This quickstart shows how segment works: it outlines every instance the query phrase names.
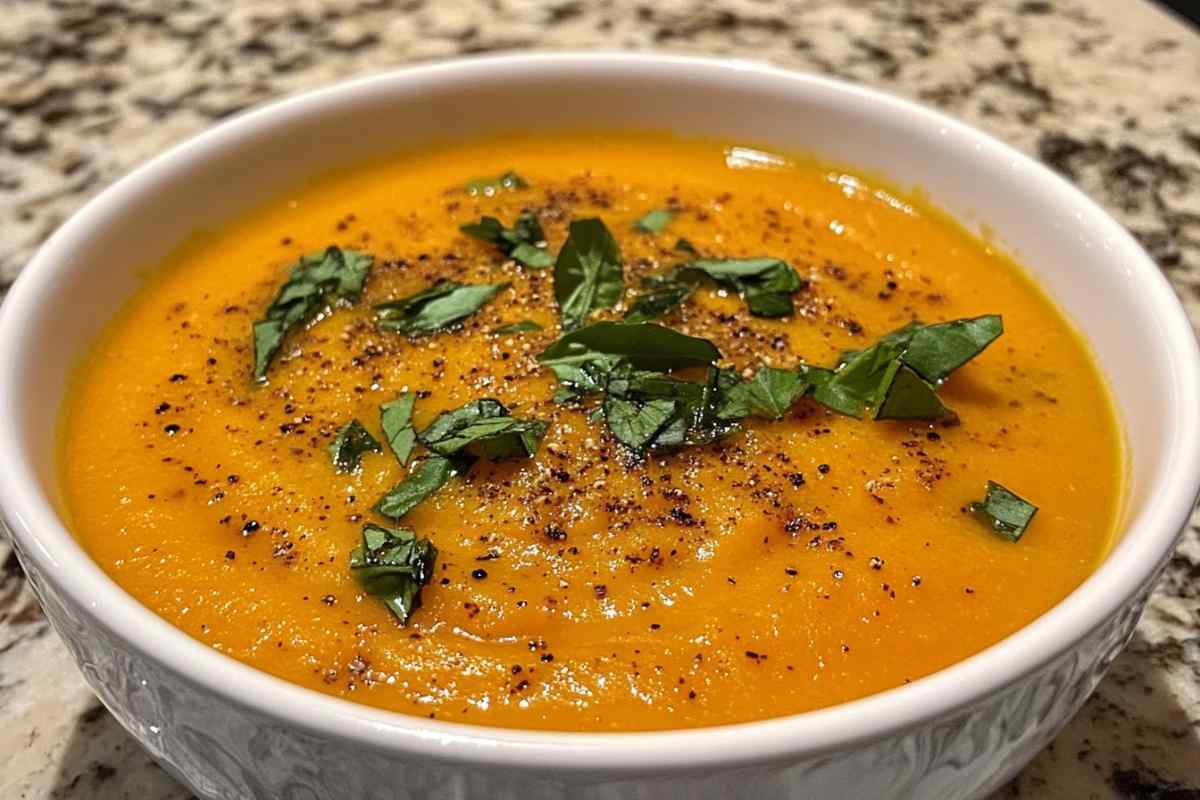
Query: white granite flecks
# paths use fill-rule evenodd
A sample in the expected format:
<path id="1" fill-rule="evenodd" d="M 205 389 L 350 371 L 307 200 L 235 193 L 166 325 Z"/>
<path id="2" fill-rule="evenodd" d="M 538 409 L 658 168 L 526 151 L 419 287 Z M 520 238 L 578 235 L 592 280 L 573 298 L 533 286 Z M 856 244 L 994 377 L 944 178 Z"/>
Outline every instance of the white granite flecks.
<path id="1" fill-rule="evenodd" d="M 302 0 L 298 2 L 194 0 L 13 0 L 0 8 L 0 294 L 43 238 L 95 191 L 152 154 L 229 114 L 272 97 L 402 63 L 498 49 L 645 48 L 751 57 L 866 82 L 943 108 L 1035 155 L 1071 177 L 1129 226 L 1155 256 L 1200 326 L 1200 35 L 1143 0 L 655 0 L 470 0 Z M 1191 527 L 1130 647 L 1078 717 L 1001 797 L 1200 800 L 1200 526 Z M 159 770 L 97 704 L 45 621 L 5 545 L 0 548 L 0 798 L 95 798 L 99 800 L 182 800 L 190 795 Z"/>

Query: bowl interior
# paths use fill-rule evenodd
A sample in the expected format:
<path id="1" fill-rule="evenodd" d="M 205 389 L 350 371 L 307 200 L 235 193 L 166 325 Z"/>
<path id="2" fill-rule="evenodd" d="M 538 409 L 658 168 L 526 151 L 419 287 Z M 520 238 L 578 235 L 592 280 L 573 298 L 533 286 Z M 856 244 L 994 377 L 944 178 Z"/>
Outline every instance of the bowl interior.
<path id="1" fill-rule="evenodd" d="M 4 458 L 32 466 L 28 488 L 50 503 L 56 497 L 54 461 L 57 418 L 70 371 L 101 327 L 139 285 L 143 273 L 199 228 L 214 227 L 323 171 L 426 142 L 515 130 L 535 122 L 538 129 L 655 129 L 725 137 L 856 165 L 925 190 L 933 201 L 967 224 L 986 220 L 1000 243 L 1020 258 L 1086 336 L 1104 369 L 1123 420 L 1130 467 L 1125 530 L 1139 531 L 1139 541 L 1121 541 L 1108 560 L 1125 559 L 1140 583 L 1169 549 L 1195 484 L 1196 465 L 1179 440 L 1196 437 L 1195 344 L 1173 293 L 1138 246 L 1092 203 L 1042 167 L 960 124 L 906 103 L 837 83 L 739 63 L 666 58 L 553 57 L 492 59 L 387 75 L 296 98 L 212 131 L 141 169 L 87 208 L 48 245 L 13 292 L 0 338 L 0 443 L 16 445 Z M 64 545 L 53 532 L 38 531 L 49 557 Z M 1110 581 L 1104 591 L 1132 591 Z M 1059 627 L 1061 635 L 1085 634 Z"/>

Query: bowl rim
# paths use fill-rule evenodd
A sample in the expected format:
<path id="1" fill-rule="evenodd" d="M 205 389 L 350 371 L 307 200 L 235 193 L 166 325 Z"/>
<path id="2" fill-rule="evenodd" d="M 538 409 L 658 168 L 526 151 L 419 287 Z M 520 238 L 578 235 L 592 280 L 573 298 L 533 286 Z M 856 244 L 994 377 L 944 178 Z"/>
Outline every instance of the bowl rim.
<path id="1" fill-rule="evenodd" d="M 0 504 L 20 553 L 48 582 L 126 646 L 193 686 L 275 723 L 337 738 L 375 752 L 536 771 L 604 771 L 621 774 L 674 772 L 817 755 L 888 737 L 982 701 L 1060 657 L 1127 605 L 1168 556 L 1193 509 L 1200 481 L 1200 427 L 1200 351 L 1185 311 L 1158 267 L 1123 227 L 1067 180 L 1012 147 L 949 116 L 880 90 L 748 60 L 645 53 L 562 52 L 531 54 L 502 53 L 399 68 L 338 83 L 268 103 L 209 128 L 147 161 L 91 199 L 51 236 L 23 270 L 0 309 L 0 472 Z M 1110 241 L 1127 271 L 1139 273 L 1140 286 L 1158 310 L 1176 415 L 1167 422 L 1170 440 L 1163 479 L 1154 486 L 1143 517 L 1135 521 L 1095 572 L 1060 603 L 1012 635 L 968 658 L 909 684 L 835 706 L 784 717 L 713 727 L 642 732 L 572 732 L 498 728 L 423 718 L 370 707 L 294 685 L 221 654 L 170 625 L 121 589 L 84 553 L 41 490 L 13 420 L 24 360 L 22 332 L 36 309 L 52 298 L 58 273 L 69 266 L 68 255 L 140 193 L 253 132 L 278 131 L 297 118 L 351 96 L 410 85 L 429 87 L 495 78 L 507 80 L 524 71 L 597 76 L 631 73 L 669 75 L 674 69 L 708 82 L 767 81 L 842 102 L 869 102 L 880 119 L 907 117 L 971 140 L 982 154 L 1019 165 L 1028 179 L 1085 218 Z"/>

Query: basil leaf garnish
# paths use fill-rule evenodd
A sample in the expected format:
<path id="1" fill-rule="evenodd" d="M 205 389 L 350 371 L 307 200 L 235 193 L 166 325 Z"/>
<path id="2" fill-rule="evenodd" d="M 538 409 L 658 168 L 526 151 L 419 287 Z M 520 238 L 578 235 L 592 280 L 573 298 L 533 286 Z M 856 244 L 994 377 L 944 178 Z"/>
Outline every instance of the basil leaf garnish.
<path id="1" fill-rule="evenodd" d="M 936 384 L 944 381 L 948 375 L 975 357 L 1003 333 L 1003 323 L 1000 315 L 986 315 L 980 317 L 956 320 L 921 327 L 912 334 L 903 356 L 904 363 L 927 380 Z"/>
<path id="2" fill-rule="evenodd" d="M 328 448 L 336 470 L 341 473 L 355 472 L 359 469 L 363 454 L 370 452 L 381 452 L 382 448 L 380 444 L 356 418 L 344 425 L 338 432 Z"/>
<path id="3" fill-rule="evenodd" d="M 623 290 L 623 275 L 620 249 L 614 237 L 602 221 L 596 218 L 571 221 L 567 238 L 556 260 L 554 273 L 555 295 L 561 312 L 563 329 L 569 331 L 581 327 L 595 310 L 614 306 L 620 301 Z"/>
<path id="4" fill-rule="evenodd" d="M 989 523 L 993 532 L 1016 543 L 1022 536 L 1038 511 L 1037 507 L 998 483 L 988 480 L 984 501 L 973 502 L 969 507 L 972 512 Z"/>
<path id="5" fill-rule="evenodd" d="M 439 415 L 418 437 L 422 444 L 435 453 L 447 457 L 457 454 L 469 446 L 476 446 L 488 458 L 493 461 L 509 458 L 525 458 L 534 456 L 547 428 L 546 423 L 536 420 L 521 420 L 511 417 L 507 408 L 494 399 L 485 398 Z"/>
<path id="6" fill-rule="evenodd" d="M 765 257 L 761 258 L 718 260 L 703 259 L 691 261 L 674 273 L 681 278 L 689 273 L 704 275 L 719 284 L 734 289 L 743 299 L 752 315 L 763 317 L 778 317 L 792 314 L 794 309 L 792 294 L 804 285 L 800 277 L 790 265 L 778 258 Z"/>
<path id="7" fill-rule="evenodd" d="M 358 299 L 373 262 L 373 256 L 335 246 L 331 246 L 323 251 L 302 256 L 292 268 L 288 279 L 280 289 L 262 318 L 253 324 L 254 358 L 254 379 L 264 381 L 272 361 L 280 349 L 287 332 L 311 319 L 328 306 L 331 300 L 353 301 Z"/>
<path id="8" fill-rule="evenodd" d="M 472 195 L 486 194 L 491 195 L 500 190 L 513 190 L 526 188 L 530 185 L 519 175 L 512 171 L 507 171 L 499 175 L 491 177 L 476 178 L 468 182 L 465 187 L 468 193 Z"/>
<path id="9" fill-rule="evenodd" d="M 949 414 L 948 410 L 937 395 L 935 387 L 925 380 L 907 365 L 901 364 L 894 374 L 883 398 L 875 412 L 874 420 L 908 420 L 917 419 L 926 420 L 939 418 Z"/>
<path id="10" fill-rule="evenodd" d="M 673 214 L 669 211 L 665 209 L 656 209 L 647 213 L 636 222 L 634 226 L 636 230 L 646 233 L 656 234 L 662 232 L 669 224 L 673 218 Z"/>
<path id="11" fill-rule="evenodd" d="M 695 255 L 699 255 L 699 251 L 688 239 L 680 237 L 675 243 L 674 248 L 676 251 L 685 252 Z"/>
<path id="12" fill-rule="evenodd" d="M 572 370 L 585 363 L 624 360 L 639 369 L 663 372 L 675 369 L 708 365 L 720 359 L 721 353 L 709 340 L 690 336 L 654 323 L 634 323 L 602 321 L 563 335 L 538 356 L 539 361 L 557 373 L 562 366 Z"/>
<path id="13" fill-rule="evenodd" d="M 735 430 L 736 423 L 719 418 L 716 408 L 722 394 L 738 380 L 730 373 L 711 367 L 703 383 L 681 380 L 658 372 L 634 369 L 628 364 L 622 364 L 610 374 L 606 387 L 602 410 L 611 433 L 629 449 L 640 452 L 650 449 L 666 449 L 712 442 Z"/>
<path id="14" fill-rule="evenodd" d="M 740 419 L 750 416 L 756 416 L 772 419 L 779 419 L 801 398 L 814 389 L 822 379 L 828 380 L 828 372 L 817 368 L 803 366 L 795 371 L 762 366 L 751 380 L 738 382 L 724 392 L 717 414 L 721 419 Z"/>
<path id="15" fill-rule="evenodd" d="M 527 332 L 541 331 L 545 328 L 540 324 L 531 320 L 523 320 L 517 322 L 511 323 L 492 329 L 491 333 L 494 335 L 506 335 Z"/>
<path id="16" fill-rule="evenodd" d="M 876 343 L 862 350 L 843 353 L 836 371 L 828 381 L 814 392 L 815 399 L 831 409 L 850 416 L 861 417 L 866 409 L 874 409 L 874 419 L 935 419 L 949 413 L 936 394 L 936 389 L 955 370 L 980 353 L 1003 332 L 1002 319 L 997 314 L 927 325 L 914 321 L 881 337 Z"/>
<path id="17" fill-rule="evenodd" d="M 479 222 L 460 225 L 460 231 L 480 240 L 494 245 L 507 256 L 532 268 L 546 268 L 555 262 L 550 253 L 539 246 L 545 244 L 545 235 L 535 214 L 525 211 L 520 214 L 512 229 L 506 228 L 496 217 L 484 216 Z"/>
<path id="18" fill-rule="evenodd" d="M 406 465 L 416 442 L 416 435 L 412 423 L 412 414 L 416 396 L 404 392 L 396 399 L 384 404 L 380 408 L 382 430 L 390 448 L 401 465 Z"/>
<path id="19" fill-rule="evenodd" d="M 433 494 L 454 476 L 469 467 L 469 461 L 465 462 L 432 455 L 418 464 L 405 478 L 386 493 L 373 508 L 375 512 L 392 519 L 400 519 L 425 499 Z"/>
<path id="20" fill-rule="evenodd" d="M 614 437 L 633 450 L 640 451 L 646 449 L 673 418 L 677 409 L 677 403 L 666 399 L 650 400 L 639 403 L 610 395 L 604 399 L 603 408 L 604 418 Z"/>
<path id="21" fill-rule="evenodd" d="M 684 281 L 658 280 L 656 281 L 643 281 L 643 286 L 650 286 L 650 290 L 639 295 L 632 304 L 624 317 L 625 322 L 644 322 L 656 319 L 684 302 L 694 291 L 694 285 Z"/>
<path id="22" fill-rule="evenodd" d="M 413 295 L 374 306 L 379 327 L 384 330 L 402 333 L 412 337 L 430 334 L 450 327 L 475 313 L 509 284 L 505 283 L 489 284 L 462 284 L 446 280 Z"/>
<path id="23" fill-rule="evenodd" d="M 402 624 L 406 624 L 415 610 L 419 608 L 421 591 L 432 579 L 437 550 L 427 538 L 418 538 L 413 531 L 406 529 L 390 529 L 368 523 L 363 529 L 361 544 L 350 553 L 350 571 L 366 593 L 382 601 Z"/>

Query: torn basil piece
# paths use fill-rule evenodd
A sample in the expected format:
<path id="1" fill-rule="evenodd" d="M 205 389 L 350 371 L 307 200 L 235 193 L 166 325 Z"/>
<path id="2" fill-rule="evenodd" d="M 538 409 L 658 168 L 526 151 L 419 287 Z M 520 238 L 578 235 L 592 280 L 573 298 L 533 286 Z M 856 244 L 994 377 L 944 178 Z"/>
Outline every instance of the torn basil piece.
<path id="1" fill-rule="evenodd" d="M 460 231 L 480 240 L 496 246 L 503 254 L 529 267 L 541 269 L 552 265 L 555 261 L 548 251 L 542 248 L 545 243 L 544 233 L 536 216 L 532 212 L 524 211 L 519 216 L 512 229 L 506 228 L 496 217 L 484 216 L 478 222 L 461 225 Z"/>
<path id="2" fill-rule="evenodd" d="M 866 410 L 876 408 L 882 402 L 892 381 L 900 367 L 897 345 L 881 342 L 864 350 L 849 354 L 847 359 L 823 385 L 816 387 L 813 396 L 818 402 L 837 412 L 860 419 Z"/>
<path id="3" fill-rule="evenodd" d="M 804 286 L 804 282 L 792 267 L 778 258 L 763 257 L 761 258 L 717 260 L 701 259 L 689 262 L 673 273 L 677 278 L 692 275 L 704 275 L 717 283 L 732 289 L 742 297 L 752 315 L 763 317 L 777 317 L 791 315 L 794 310 L 792 295 Z"/>
<path id="4" fill-rule="evenodd" d="M 462 284 L 446 280 L 410 296 L 376 305 L 377 323 L 381 329 L 405 334 L 411 337 L 426 335 L 449 328 L 477 312 L 509 284 L 505 283 L 489 284 Z"/>
<path id="5" fill-rule="evenodd" d="M 673 214 L 669 211 L 665 209 L 656 209 L 647 213 L 636 222 L 634 226 L 636 230 L 645 233 L 656 234 L 662 232 L 669 225 L 673 218 Z"/>
<path id="6" fill-rule="evenodd" d="M 415 402 L 415 395 L 408 393 L 403 393 L 396 399 L 380 406 L 381 426 L 389 446 L 396 458 L 402 466 L 406 465 L 416 442 L 416 435 L 412 423 L 412 414 Z"/>
<path id="7" fill-rule="evenodd" d="M 490 177 L 477 178 L 470 181 L 464 187 L 470 195 L 491 195 L 501 190 L 513 190 L 526 188 L 530 185 L 519 175 L 513 171 L 507 171 L 499 175 Z"/>
<path id="8" fill-rule="evenodd" d="M 936 393 L 936 388 L 907 366 L 902 363 L 895 372 L 883 398 L 874 412 L 874 420 L 926 420 L 937 419 L 947 415 L 948 411 Z"/>
<path id="9" fill-rule="evenodd" d="M 687 239 L 682 237 L 677 239 L 673 247 L 674 250 L 688 253 L 694 255 L 698 255 L 699 253 L 698 249 Z"/>
<path id="10" fill-rule="evenodd" d="M 558 368 L 565 365 L 574 369 L 584 363 L 624 360 L 639 369 L 663 372 L 675 369 L 708 365 L 720 359 L 721 353 L 709 340 L 690 336 L 654 323 L 632 323 L 603 321 L 563 335 L 538 356 L 539 362 L 558 373 Z"/>
<path id="11" fill-rule="evenodd" d="M 469 467 L 469 461 L 454 460 L 434 455 L 420 462 L 405 478 L 386 493 L 373 508 L 375 512 L 392 519 L 399 519 L 443 486 L 453 477 Z"/>
<path id="12" fill-rule="evenodd" d="M 512 417 L 506 407 L 494 399 L 484 398 L 439 415 L 418 437 L 422 444 L 438 455 L 450 457 L 469 447 L 477 449 L 490 460 L 496 461 L 508 458 L 528 458 L 534 456 L 547 429 L 546 423 L 538 420 L 522 420 Z"/>
<path id="13" fill-rule="evenodd" d="M 420 604 L 421 591 L 432 579 L 438 549 L 426 538 L 418 538 L 413 531 L 406 529 L 389 529 L 371 523 L 363 527 L 361 544 L 352 551 L 350 557 L 350 571 L 366 593 L 383 602 L 402 624 L 406 624 Z"/>
<path id="14" fill-rule="evenodd" d="M 517 322 L 506 324 L 493 329 L 490 334 L 497 335 L 508 335 L 520 333 L 540 331 L 544 329 L 542 325 L 531 320 L 523 320 Z"/>
<path id="15" fill-rule="evenodd" d="M 279 290 L 262 319 L 253 324 L 254 362 L 253 374 L 256 381 L 265 381 L 267 373 L 288 332 L 307 322 L 335 301 L 351 302 L 358 299 L 373 262 L 373 256 L 331 245 L 327 250 L 302 256 L 292 267 L 288 279 Z"/>
<path id="16" fill-rule="evenodd" d="M 614 306 L 620 301 L 623 291 L 623 275 L 620 249 L 614 237 L 598 217 L 571 221 L 567 239 L 559 253 L 554 270 L 555 296 L 560 309 L 563 330 L 570 331 L 583 326 L 595 310 Z"/>
<path id="17" fill-rule="evenodd" d="M 978 355 L 1003 333 L 1003 323 L 1000 315 L 986 315 L 973 318 L 955 320 L 921 327 L 912 333 L 902 357 L 904 363 L 930 382 L 940 384 L 954 371 Z"/>
<path id="18" fill-rule="evenodd" d="M 356 418 L 344 425 L 338 432 L 328 448 L 330 453 L 332 462 L 339 473 L 355 473 L 360 468 L 362 456 L 368 452 L 381 452 L 382 448 L 380 444 Z"/>
<path id="19" fill-rule="evenodd" d="M 650 283 L 643 281 L 643 286 L 650 285 L 650 289 L 637 297 L 624 316 L 624 321 L 629 323 L 644 322 L 656 319 L 683 303 L 694 291 L 694 285 L 688 282 L 663 280 Z"/>
<path id="20" fill-rule="evenodd" d="M 664 399 L 654 399 L 638 402 L 609 394 L 605 399 L 602 406 L 605 420 L 614 437 L 632 450 L 641 452 L 649 448 L 659 433 L 663 431 L 676 414 L 678 405 L 675 401 Z"/>
<path id="21" fill-rule="evenodd" d="M 815 384 L 808 376 L 808 368 L 795 371 L 764 366 L 760 368 L 752 379 L 739 382 L 724 392 L 717 414 L 720 418 L 734 420 L 754 416 L 770 419 L 780 419 L 797 401 L 814 388 Z"/>
<path id="22" fill-rule="evenodd" d="M 1018 541 L 1022 536 L 1038 511 L 1037 507 L 998 483 L 988 480 L 984 501 L 970 503 L 969 510 L 989 524 L 994 533 L 1013 542 Z"/>

